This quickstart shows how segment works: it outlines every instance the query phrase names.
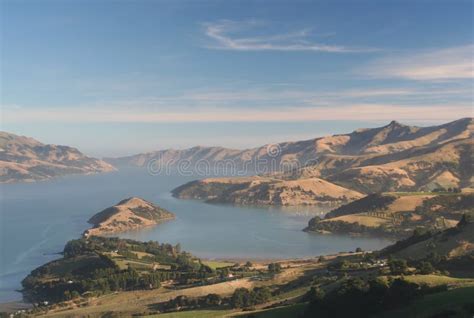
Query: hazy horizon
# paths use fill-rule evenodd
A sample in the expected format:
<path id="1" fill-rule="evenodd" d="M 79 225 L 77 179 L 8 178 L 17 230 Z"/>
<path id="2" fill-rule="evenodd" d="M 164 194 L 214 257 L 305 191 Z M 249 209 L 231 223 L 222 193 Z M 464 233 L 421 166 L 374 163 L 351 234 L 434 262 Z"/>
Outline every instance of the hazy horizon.
<path id="1" fill-rule="evenodd" d="M 273 129 L 267 130 L 263 136 L 254 137 L 251 130 L 246 131 L 247 135 L 245 137 L 219 136 L 213 139 L 214 135 L 202 138 L 211 142 L 207 144 L 205 143 L 179 142 L 165 143 L 161 142 L 155 143 L 156 138 L 152 137 L 142 141 L 135 147 L 127 147 L 126 149 L 118 150 L 111 148 L 106 148 L 108 144 L 99 145 L 99 149 L 91 148 L 87 139 L 81 144 L 79 140 L 64 138 L 55 135 L 49 136 L 47 135 L 42 138 L 32 134 L 37 131 L 32 131 L 28 133 L 19 133 L 12 131 L 7 132 L 34 138 L 42 143 L 64 145 L 77 148 L 86 155 L 94 156 L 98 158 L 113 157 L 120 157 L 161 150 L 172 149 L 186 149 L 198 146 L 207 147 L 221 147 L 233 149 L 245 149 L 257 147 L 267 144 L 307 140 L 330 135 L 349 133 L 360 128 L 375 128 L 384 126 L 390 123 L 386 121 L 376 122 L 369 122 L 349 121 L 345 122 L 327 121 L 321 122 L 314 122 L 302 124 L 286 123 L 278 123 L 277 127 L 272 127 Z M 431 126 L 446 123 L 446 121 L 413 122 L 409 121 L 400 123 L 416 126 Z M 288 133 L 284 133 L 288 131 L 281 128 L 286 124 L 299 132 Z M 318 124 L 322 124 L 322 128 L 313 127 Z M 199 128 L 198 132 L 203 132 Z M 115 138 L 119 140 L 120 136 Z M 240 125 L 243 123 L 236 123 Z"/>
<path id="2" fill-rule="evenodd" d="M 375 1 L 296 2 L 292 3 L 231 2 L 103 1 L 60 2 L 56 1 L 29 2 L 5 1 L 1 3 L 2 55 L 1 129 L 13 133 L 30 136 L 43 142 L 73 146 L 92 156 L 120 156 L 167 148 L 185 148 L 197 145 L 245 148 L 276 142 L 307 139 L 338 133 L 346 133 L 358 128 L 382 126 L 393 120 L 416 125 L 434 125 L 473 115 L 473 74 L 472 53 L 474 49 L 472 22 L 473 2 L 393 2 L 381 4 Z"/>

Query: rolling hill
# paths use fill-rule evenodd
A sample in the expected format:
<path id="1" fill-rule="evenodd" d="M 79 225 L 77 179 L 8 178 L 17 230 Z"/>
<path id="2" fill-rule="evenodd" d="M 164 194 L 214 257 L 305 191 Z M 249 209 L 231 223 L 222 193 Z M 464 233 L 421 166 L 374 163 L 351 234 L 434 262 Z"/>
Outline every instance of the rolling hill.
<path id="1" fill-rule="evenodd" d="M 218 147 L 195 147 L 182 150 L 170 149 L 116 158 L 104 158 L 108 162 L 117 166 L 135 166 L 142 167 L 154 160 L 169 167 L 176 167 L 180 161 L 186 160 L 193 166 L 203 161 L 212 166 L 232 163 L 235 170 L 244 168 L 251 172 L 281 172 L 282 166 L 291 167 L 290 163 L 298 167 L 308 166 L 314 168 L 322 175 L 333 174 L 335 170 L 361 165 L 365 166 L 386 163 L 420 155 L 433 147 L 440 146 L 455 141 L 467 141 L 474 135 L 474 118 L 464 118 L 459 120 L 438 126 L 424 127 L 407 126 L 394 121 L 383 127 L 367 129 L 359 129 L 351 133 L 322 137 L 303 141 L 287 142 L 241 150 Z M 412 153 L 413 149 L 422 150 L 418 153 Z M 254 165 L 258 161 L 260 169 Z"/>
<path id="2" fill-rule="evenodd" d="M 326 214 L 324 218 L 315 217 L 310 220 L 305 231 L 327 233 L 346 233 L 400 237 L 408 237 L 416 229 L 434 230 L 434 231 L 446 229 L 455 226 L 465 213 L 474 213 L 474 195 L 458 193 L 421 193 L 407 194 L 387 193 L 385 194 L 372 194 L 337 208 Z"/>
<path id="3" fill-rule="evenodd" d="M 210 203 L 225 203 L 259 205 L 282 205 L 286 206 L 301 205 L 339 205 L 363 197 L 361 193 L 348 189 L 318 178 L 312 178 L 293 180 L 286 180 L 274 179 L 266 177 L 243 177 L 241 178 L 210 178 L 198 181 L 193 181 L 175 189 L 172 192 L 175 197 L 191 199 L 200 199 Z"/>
<path id="4" fill-rule="evenodd" d="M 371 129 L 360 129 L 348 134 L 325 137 L 305 141 L 279 144 L 275 155 L 276 144 L 238 152 L 234 150 L 228 152 L 222 147 L 218 152 L 219 156 L 205 156 L 209 167 L 218 164 L 221 159 L 237 163 L 231 166 L 238 171 L 240 166 L 245 166 L 242 158 L 251 158 L 252 162 L 259 162 L 263 172 L 259 176 L 242 179 L 236 178 L 232 187 L 228 178 L 213 178 L 189 183 L 173 191 L 176 197 L 202 199 L 214 202 L 278 204 L 283 205 L 314 204 L 320 198 L 325 196 L 340 197 L 337 192 L 333 193 L 337 186 L 354 193 L 345 196 L 357 198 L 355 193 L 364 194 L 398 191 L 430 191 L 438 189 L 459 188 L 472 188 L 474 184 L 473 171 L 474 124 L 471 117 L 438 126 L 428 127 L 415 127 L 393 122 L 383 127 Z M 320 184 L 308 197 L 304 185 L 308 185 L 309 180 L 318 180 Z M 198 185 L 202 186 L 203 190 L 196 190 Z"/>
<path id="5" fill-rule="evenodd" d="M 49 179 L 55 177 L 74 174 L 90 174 L 114 171 L 116 169 L 111 165 L 101 160 L 86 156 L 76 149 L 67 146 L 44 144 L 32 138 L 20 136 L 5 132 L 0 132 L 0 183 L 19 182 L 17 181 L 28 182 Z"/>
<path id="6" fill-rule="evenodd" d="M 93 228 L 89 229 L 84 232 L 84 237 L 95 236 L 99 236 L 119 232 L 136 229 L 157 224 L 160 222 L 174 218 L 174 214 L 166 210 L 140 198 L 132 197 L 121 201 L 118 204 L 108 208 L 96 214 L 89 219 L 88 223 L 93 224 Z"/>
<path id="7" fill-rule="evenodd" d="M 414 235 L 406 239 L 389 246 L 380 251 L 380 255 L 391 255 L 394 257 L 416 260 L 417 259 L 423 259 L 434 254 L 450 259 L 461 258 L 467 256 L 474 255 L 474 214 L 470 213 L 464 216 L 455 226 L 442 231 L 428 232 L 424 234 Z"/>

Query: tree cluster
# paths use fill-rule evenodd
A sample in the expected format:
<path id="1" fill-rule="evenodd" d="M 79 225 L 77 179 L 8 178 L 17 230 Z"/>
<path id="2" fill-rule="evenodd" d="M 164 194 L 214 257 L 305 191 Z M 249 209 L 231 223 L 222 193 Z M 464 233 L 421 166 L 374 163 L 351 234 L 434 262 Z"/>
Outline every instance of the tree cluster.
<path id="1" fill-rule="evenodd" d="M 240 288 L 236 289 L 231 297 L 229 302 L 232 308 L 246 308 L 250 307 L 267 302 L 272 295 L 270 289 L 267 287 L 256 287 L 251 291 L 246 288 Z"/>
<path id="2" fill-rule="evenodd" d="M 269 272 L 274 274 L 276 273 L 280 273 L 282 271 L 282 267 L 280 263 L 272 263 L 268 264 L 268 270 Z"/>
<path id="3" fill-rule="evenodd" d="M 312 288 L 306 296 L 310 303 L 303 317 L 367 317 L 378 313 L 384 310 L 389 310 L 408 305 L 423 294 L 423 289 L 418 285 L 402 279 L 396 279 L 390 282 L 385 281 L 378 279 L 367 281 L 358 278 L 354 278 L 345 281 L 337 288 L 326 294 L 320 288 Z"/>
<path id="4" fill-rule="evenodd" d="M 186 310 L 203 308 L 216 307 L 221 305 L 224 300 L 221 296 L 217 294 L 212 293 L 202 297 L 188 297 L 184 295 L 177 296 L 176 298 L 170 300 L 162 305 L 164 311 L 176 311 L 186 309 Z"/>

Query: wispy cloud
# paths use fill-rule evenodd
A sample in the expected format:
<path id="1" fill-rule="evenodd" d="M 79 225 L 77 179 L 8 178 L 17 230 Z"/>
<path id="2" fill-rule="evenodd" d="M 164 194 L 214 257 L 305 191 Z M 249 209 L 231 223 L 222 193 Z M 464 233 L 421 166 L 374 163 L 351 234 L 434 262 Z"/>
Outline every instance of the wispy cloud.
<path id="1" fill-rule="evenodd" d="M 474 45 L 466 45 L 464 46 L 435 50 L 420 53 L 410 54 L 406 54 L 402 56 L 391 56 L 379 59 L 373 62 L 361 71 L 373 77 L 382 78 L 399 78 L 413 80 L 432 80 L 434 81 L 460 79 L 469 79 L 474 78 L 474 64 L 473 60 L 474 50 Z"/>
<path id="2" fill-rule="evenodd" d="M 321 90 L 286 88 L 216 89 L 184 91 L 176 95 L 164 96 L 146 96 L 124 100 L 106 100 L 77 105 L 62 105 L 62 107 L 6 105 L 0 105 L 1 115 L 4 123 L 20 123 L 25 124 L 39 122 L 77 123 L 104 122 L 158 122 L 268 122 L 291 121 L 340 120 L 358 119 L 363 120 L 435 120 L 444 121 L 457 118 L 473 116 L 472 105 L 472 90 L 470 84 L 457 83 L 438 83 L 393 87 L 355 88 L 343 90 Z"/>
<path id="3" fill-rule="evenodd" d="M 108 107 L 94 108 L 73 108 L 15 109 L 4 109 L 3 118 L 5 123 L 32 123 L 45 122 L 68 123 L 173 123 L 200 122 L 302 122 L 324 120 L 378 120 L 433 121 L 444 121 L 473 116 L 471 104 L 465 105 L 403 106 L 388 104 L 356 104 L 354 105 L 346 105 L 319 107 L 300 107 L 297 112 L 292 106 L 275 110 L 271 109 L 251 109 L 244 111 L 240 109 L 204 108 L 192 108 L 178 111 L 166 110 L 146 110 L 120 109 Z"/>
<path id="4" fill-rule="evenodd" d="M 161 105 L 176 106 L 185 106 L 229 108 L 239 108 L 243 109 L 254 108 L 264 108 L 295 107 L 332 106 L 337 107 L 341 105 L 367 103 L 396 103 L 403 106 L 416 105 L 420 106 L 445 104 L 449 101 L 454 104 L 470 101 L 472 90 L 470 86 L 460 85 L 454 86 L 434 84 L 430 86 L 425 85 L 377 88 L 358 88 L 342 90 L 319 90 L 313 89 L 273 88 L 232 89 L 193 91 L 162 100 L 151 100 L 151 104 L 157 102 Z"/>
<path id="5" fill-rule="evenodd" d="M 397 104 L 403 106 L 412 106 L 443 105 L 448 103 L 455 104 L 466 103 L 471 101 L 472 90 L 470 85 L 450 85 L 433 83 L 433 85 L 388 87 L 358 88 L 335 90 L 326 90 L 306 88 L 278 87 L 224 88 L 183 90 L 169 95 L 157 95 L 126 98 L 99 100 L 93 103 L 80 104 L 75 107 L 96 107 L 101 108 L 106 105 L 117 109 L 130 108 L 138 111 L 147 110 L 168 111 L 211 108 L 226 110 L 237 109 L 244 111 L 255 108 L 260 109 L 275 109 L 290 107 L 297 109 L 303 107 L 312 107 L 329 106 L 338 107 L 343 105 L 367 103 L 378 104 Z"/>
<path id="6" fill-rule="evenodd" d="M 242 51 L 306 51 L 336 53 L 345 53 L 368 52 L 377 51 L 373 48 L 360 48 L 318 43 L 310 39 L 311 34 L 310 29 L 304 29 L 284 33 L 258 36 L 250 36 L 241 34 L 245 31 L 264 25 L 262 22 L 254 20 L 240 21 L 222 20 L 214 23 L 203 23 L 204 31 L 207 36 L 215 42 L 207 48 L 216 49 Z"/>

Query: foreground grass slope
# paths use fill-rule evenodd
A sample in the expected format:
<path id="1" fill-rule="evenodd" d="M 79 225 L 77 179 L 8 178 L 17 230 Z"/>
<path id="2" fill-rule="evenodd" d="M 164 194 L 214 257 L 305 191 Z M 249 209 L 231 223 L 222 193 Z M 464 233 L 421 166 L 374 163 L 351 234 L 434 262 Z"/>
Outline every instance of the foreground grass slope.
<path id="1" fill-rule="evenodd" d="M 451 192 L 441 193 L 436 192 L 426 193 L 416 193 L 412 195 L 406 193 L 398 194 L 393 192 L 385 194 L 372 194 L 331 211 L 323 218 L 315 217 L 309 221 L 308 227 L 304 230 L 325 233 L 346 233 L 400 237 L 408 237 L 415 229 L 440 230 L 455 226 L 465 213 L 474 213 L 474 195 L 467 193 L 455 193 Z"/>
<path id="2" fill-rule="evenodd" d="M 444 313 L 448 308 L 458 314 L 469 313 L 473 303 L 472 290 L 474 282 L 474 258 L 467 264 L 468 275 L 463 278 L 453 276 L 444 270 L 446 262 L 460 258 L 446 255 L 436 259 L 431 256 L 417 261 L 408 256 L 408 264 L 403 265 L 402 259 L 396 253 L 401 246 L 405 249 L 420 242 L 408 241 L 388 249 L 396 254 L 358 252 L 341 254 L 305 260 L 297 260 L 268 264 L 268 271 L 262 269 L 267 267 L 263 264 L 238 265 L 253 272 L 250 276 L 202 286 L 202 281 L 197 285 L 166 285 L 165 281 L 161 287 L 151 289 L 144 287 L 134 290 L 96 296 L 79 297 L 51 307 L 46 311 L 40 311 L 40 316 L 53 317 L 76 316 L 99 317 L 122 317 L 131 315 L 149 317 L 314 317 L 317 310 L 317 317 L 336 317 L 343 311 L 349 311 L 353 317 L 394 317 L 402 313 L 406 317 L 428 317 L 433 314 Z M 247 300 L 238 297 L 243 292 L 236 292 L 243 289 L 248 291 L 266 287 L 268 296 L 261 304 L 256 297 L 255 302 L 245 306 Z M 67 265 L 61 270 L 50 268 L 41 274 L 67 275 L 81 267 Z M 140 262 L 150 253 L 143 251 L 128 259 Z M 117 256 L 112 248 L 109 252 L 103 251 L 115 262 L 119 261 L 122 250 Z M 218 302 L 206 304 L 202 301 L 211 295 L 219 295 Z M 240 272 L 233 266 L 221 268 L 222 274 L 230 269 L 235 276 Z M 152 271 L 152 268 L 133 268 L 144 273 Z M 465 225 L 458 228 L 462 232 L 472 230 Z M 429 258 L 434 267 L 426 267 L 425 263 Z M 178 273 L 184 273 L 183 269 L 170 269 Z M 52 276 L 42 276 L 46 281 L 51 280 Z M 76 249 L 69 247 L 67 254 Z M 375 305 L 371 309 L 365 302 Z M 195 275 L 200 271 L 190 270 Z M 170 261 L 174 260 L 170 254 Z M 129 272 L 126 268 L 123 273 Z"/>
<path id="3" fill-rule="evenodd" d="M 421 299 L 416 301 L 409 306 L 399 310 L 384 313 L 375 317 L 386 318 L 411 317 L 423 318 L 434 317 L 461 317 L 470 318 L 474 312 L 474 287 L 467 287 L 463 288 L 458 288 L 439 293 L 428 295 Z"/>

